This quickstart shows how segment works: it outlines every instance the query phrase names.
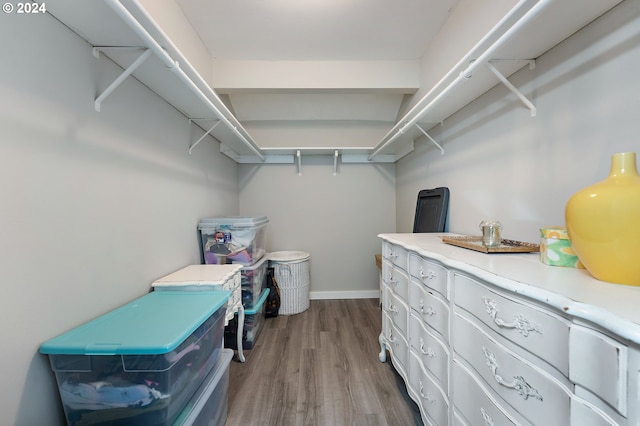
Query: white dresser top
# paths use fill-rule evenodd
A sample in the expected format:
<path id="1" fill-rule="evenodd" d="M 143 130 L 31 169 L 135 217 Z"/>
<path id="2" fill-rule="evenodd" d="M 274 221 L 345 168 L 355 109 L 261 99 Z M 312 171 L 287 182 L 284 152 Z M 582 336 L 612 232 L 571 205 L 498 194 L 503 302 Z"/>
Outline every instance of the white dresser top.
<path id="1" fill-rule="evenodd" d="M 214 265 L 199 264 L 188 266 L 172 273 L 153 282 L 152 287 L 184 285 L 218 285 L 223 284 L 233 277 L 234 274 L 242 269 L 242 265 L 238 264 L 230 264 Z"/>
<path id="2" fill-rule="evenodd" d="M 539 253 L 498 253 L 488 254 L 443 243 L 440 237 L 448 234 L 407 234 L 380 234 L 379 238 L 438 261 L 445 265 L 467 273 L 514 292 L 542 302 L 572 316 L 589 320 L 635 343 L 640 345 L 640 287 L 607 283 L 593 278 L 587 270 L 544 265 L 539 259 Z"/>

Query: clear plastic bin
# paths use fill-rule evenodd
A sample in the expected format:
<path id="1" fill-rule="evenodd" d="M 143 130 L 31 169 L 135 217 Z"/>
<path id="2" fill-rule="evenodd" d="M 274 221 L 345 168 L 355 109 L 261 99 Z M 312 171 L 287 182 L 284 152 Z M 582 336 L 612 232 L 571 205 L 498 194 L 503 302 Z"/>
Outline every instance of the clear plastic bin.
<path id="1" fill-rule="evenodd" d="M 39 351 L 48 356 L 55 375 L 68 425 L 93 424 L 126 425 L 136 424 L 153 425 L 170 425 L 215 365 L 221 350 L 226 306 L 230 293 L 226 291 L 208 292 L 181 292 L 166 291 L 150 293 L 123 306 L 42 344 Z"/>
<path id="2" fill-rule="evenodd" d="M 265 281 L 268 264 L 267 256 L 263 256 L 258 262 L 251 266 L 242 267 L 241 272 L 242 305 L 246 309 L 251 309 L 258 304 L 258 302 L 262 294 L 262 291 L 265 287 Z"/>
<path id="3" fill-rule="evenodd" d="M 229 377 L 230 363 L 234 352 L 228 349 L 223 349 L 215 366 L 180 414 L 174 422 L 172 426 L 197 426 L 224 425 L 227 417 Z"/>
<path id="4" fill-rule="evenodd" d="M 264 256 L 266 248 L 267 236 L 266 229 L 268 222 L 268 217 L 242 217 L 212 218 L 202 219 L 198 226 L 198 230 L 201 247 L 201 263 L 209 264 L 239 263 L 243 265 L 252 265 Z"/>
<path id="5" fill-rule="evenodd" d="M 251 309 L 245 310 L 245 316 L 242 343 L 243 349 L 252 349 L 261 333 L 266 319 L 265 314 L 265 303 L 269 293 L 269 289 L 264 289 L 256 306 Z M 237 314 L 225 328 L 224 337 L 225 347 L 233 349 L 237 349 Z"/>

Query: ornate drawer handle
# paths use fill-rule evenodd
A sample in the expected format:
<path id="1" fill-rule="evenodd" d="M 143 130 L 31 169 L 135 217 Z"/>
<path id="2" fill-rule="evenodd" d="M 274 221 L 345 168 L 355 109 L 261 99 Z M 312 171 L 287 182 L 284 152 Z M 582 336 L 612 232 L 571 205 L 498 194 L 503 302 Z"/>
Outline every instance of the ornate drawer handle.
<path id="1" fill-rule="evenodd" d="M 437 275 L 435 272 L 431 271 L 427 274 L 424 273 L 424 270 L 422 266 L 421 266 L 419 271 L 419 275 L 421 279 L 427 278 L 431 280 L 432 279 L 434 279 Z"/>
<path id="2" fill-rule="evenodd" d="M 396 315 L 398 314 L 398 309 L 391 303 L 389 303 L 389 308 L 388 306 L 387 311 Z"/>
<path id="3" fill-rule="evenodd" d="M 436 355 L 434 351 L 429 347 L 428 347 L 425 352 L 425 344 L 423 338 L 421 337 L 419 341 L 420 343 L 420 350 L 422 354 L 432 358 L 435 358 Z"/>
<path id="4" fill-rule="evenodd" d="M 499 312 L 496 301 L 482 296 L 482 301 L 484 302 L 486 309 L 488 315 L 493 318 L 496 325 L 505 328 L 514 328 L 525 337 L 528 337 L 530 332 L 534 331 L 540 334 L 543 334 L 540 326 L 528 320 L 524 315 L 520 314 L 516 315 L 511 323 L 507 323 L 502 319 L 498 317 Z"/>
<path id="5" fill-rule="evenodd" d="M 481 408 L 481 412 L 484 422 L 485 426 L 494 426 L 494 421 L 484 409 L 485 408 Z"/>
<path id="6" fill-rule="evenodd" d="M 481 347 L 487 361 L 487 365 L 491 370 L 497 383 L 505 387 L 516 390 L 520 396 L 522 396 L 526 401 L 529 397 L 533 397 L 543 402 L 543 398 L 536 389 L 530 386 L 522 376 L 514 376 L 512 382 L 506 382 L 501 376 L 497 374 L 498 365 L 494 354 L 490 352 L 484 347 Z"/>
<path id="7" fill-rule="evenodd" d="M 390 331 L 388 336 L 387 339 L 390 343 L 396 343 L 397 339 L 394 336 L 392 331 Z"/>
<path id="8" fill-rule="evenodd" d="M 398 281 L 392 273 L 389 273 L 388 282 L 397 286 L 398 282 Z"/>
<path id="9" fill-rule="evenodd" d="M 434 308 L 430 306 L 427 306 L 425 310 L 424 300 L 422 299 L 420 299 L 419 304 L 420 308 L 420 312 L 424 315 L 433 316 L 437 313 L 436 312 Z"/>
<path id="10" fill-rule="evenodd" d="M 398 339 L 394 336 L 392 331 L 389 332 L 389 336 L 387 339 L 391 345 L 392 344 L 397 350 L 399 347 L 399 343 Z"/>
<path id="11" fill-rule="evenodd" d="M 395 260 L 396 259 L 397 259 L 399 255 L 393 252 L 394 251 L 389 251 L 389 257 Z"/>
<path id="12" fill-rule="evenodd" d="M 433 397 L 431 393 L 424 394 L 424 388 L 423 384 L 422 379 L 419 379 L 419 384 L 420 388 L 419 392 L 421 397 L 427 401 L 432 404 L 434 404 L 436 401 Z"/>

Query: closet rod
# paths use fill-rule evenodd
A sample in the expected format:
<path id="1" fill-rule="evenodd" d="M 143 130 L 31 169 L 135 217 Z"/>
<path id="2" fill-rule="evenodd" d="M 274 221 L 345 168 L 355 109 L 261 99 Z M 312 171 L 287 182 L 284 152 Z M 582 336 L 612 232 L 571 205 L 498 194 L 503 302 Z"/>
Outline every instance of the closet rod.
<path id="1" fill-rule="evenodd" d="M 178 61 L 175 61 L 157 42 L 146 30 L 140 23 L 122 4 L 119 0 L 104 0 L 130 27 L 145 42 L 146 46 L 156 54 L 162 62 L 184 82 L 190 90 L 222 120 L 254 154 L 264 161 L 265 157 L 260 151 L 256 144 L 250 141 L 238 130 L 238 126 L 242 127 L 240 123 L 234 124 L 213 104 L 209 98 L 180 67 Z M 180 55 L 183 62 L 187 64 L 200 83 L 209 89 L 211 95 L 218 101 L 222 103 L 215 93 L 209 87 L 209 86 L 182 55 Z M 150 22 L 156 22 L 137 1 L 134 2 L 138 8 Z M 157 29 L 160 33 L 172 46 L 176 52 L 180 52 L 170 41 L 170 39 L 158 27 Z M 227 113 L 232 114 L 225 108 Z"/>
<path id="2" fill-rule="evenodd" d="M 386 147 L 402 135 L 405 131 L 416 123 L 462 81 L 468 79 L 473 71 L 491 59 L 491 55 L 517 31 L 545 7 L 552 0 L 540 0 L 529 9 L 477 58 L 464 70 L 458 74 L 452 82 L 442 88 L 461 66 L 470 61 L 478 49 L 499 31 L 502 26 L 516 15 L 530 0 L 522 0 L 509 11 L 458 63 L 408 112 L 404 116 L 388 133 L 368 157 L 369 162 Z M 433 94 L 441 92 L 424 107 L 416 113 L 420 105 Z M 412 119 L 407 118 L 414 114 Z"/>

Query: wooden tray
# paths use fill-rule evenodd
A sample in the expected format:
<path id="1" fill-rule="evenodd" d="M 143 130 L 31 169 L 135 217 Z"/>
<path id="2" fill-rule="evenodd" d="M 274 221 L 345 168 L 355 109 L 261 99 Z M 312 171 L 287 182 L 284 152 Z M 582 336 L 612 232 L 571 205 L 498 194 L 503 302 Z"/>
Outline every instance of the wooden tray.
<path id="1" fill-rule="evenodd" d="M 539 245 L 537 244 L 529 243 L 506 239 L 501 239 L 501 245 L 496 247 L 485 247 L 482 243 L 482 236 L 442 236 L 441 238 L 443 242 L 449 244 L 485 253 L 506 253 L 539 252 Z"/>

